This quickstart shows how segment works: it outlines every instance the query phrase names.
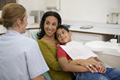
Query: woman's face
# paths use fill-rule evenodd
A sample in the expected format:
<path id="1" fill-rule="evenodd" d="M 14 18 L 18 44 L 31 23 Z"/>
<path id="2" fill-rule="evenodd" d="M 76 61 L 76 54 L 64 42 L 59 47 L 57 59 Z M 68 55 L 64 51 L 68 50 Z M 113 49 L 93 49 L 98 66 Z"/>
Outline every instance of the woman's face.
<path id="1" fill-rule="evenodd" d="M 45 35 L 50 36 L 54 36 L 56 31 L 56 29 L 58 25 L 58 21 L 56 17 L 52 16 L 47 16 L 49 17 L 46 17 L 44 24 Z"/>
<path id="2" fill-rule="evenodd" d="M 28 23 L 27 20 L 27 15 L 26 13 L 22 21 L 21 22 L 20 26 L 21 28 L 21 33 L 25 33 L 25 30 Z"/>

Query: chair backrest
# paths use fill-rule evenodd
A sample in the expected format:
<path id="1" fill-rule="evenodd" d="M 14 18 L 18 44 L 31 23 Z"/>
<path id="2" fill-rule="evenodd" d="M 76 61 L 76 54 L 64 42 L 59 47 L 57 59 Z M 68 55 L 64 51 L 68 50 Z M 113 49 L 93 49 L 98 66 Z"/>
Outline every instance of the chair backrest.
<path id="1" fill-rule="evenodd" d="M 32 31 L 31 33 L 32 37 L 34 40 L 38 40 L 37 33 L 40 32 L 39 30 L 37 31 Z"/>
<path id="2" fill-rule="evenodd" d="M 42 74 L 44 76 L 45 80 L 52 80 L 51 76 L 50 76 L 49 72 L 44 72 L 46 73 Z M 32 31 L 31 34 L 33 39 L 38 40 L 37 33 L 40 31 Z"/>

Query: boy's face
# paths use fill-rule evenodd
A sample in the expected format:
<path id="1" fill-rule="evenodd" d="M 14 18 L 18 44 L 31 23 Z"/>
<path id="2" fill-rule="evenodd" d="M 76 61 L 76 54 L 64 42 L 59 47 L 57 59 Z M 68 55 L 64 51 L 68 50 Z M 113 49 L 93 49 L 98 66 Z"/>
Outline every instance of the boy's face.
<path id="1" fill-rule="evenodd" d="M 70 42 L 71 41 L 71 37 L 72 35 L 71 31 L 68 32 L 64 29 L 58 29 L 56 33 L 56 36 L 59 42 L 64 44 L 65 43 Z"/>

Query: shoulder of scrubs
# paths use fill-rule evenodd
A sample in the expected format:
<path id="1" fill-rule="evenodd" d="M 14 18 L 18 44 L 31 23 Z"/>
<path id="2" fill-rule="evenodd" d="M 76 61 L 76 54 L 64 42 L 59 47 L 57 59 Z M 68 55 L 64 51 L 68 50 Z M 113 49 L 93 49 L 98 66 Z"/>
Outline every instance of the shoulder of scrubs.
<path id="1" fill-rule="evenodd" d="M 25 40 L 23 38 L 23 41 L 26 46 L 25 49 L 26 47 L 26 56 L 28 67 L 29 72 L 31 79 L 37 77 L 37 76 L 42 74 L 48 71 L 49 69 L 43 57 L 38 45 L 36 41 L 30 38 L 25 37 L 24 36 Z"/>

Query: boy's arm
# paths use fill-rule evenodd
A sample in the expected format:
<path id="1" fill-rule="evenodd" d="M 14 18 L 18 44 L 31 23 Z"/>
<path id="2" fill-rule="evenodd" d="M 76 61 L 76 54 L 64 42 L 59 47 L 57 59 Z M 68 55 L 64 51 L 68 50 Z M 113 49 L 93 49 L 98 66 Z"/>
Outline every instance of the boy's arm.
<path id="1" fill-rule="evenodd" d="M 82 59 L 71 61 L 70 64 L 68 58 L 67 60 L 67 55 L 65 51 L 59 46 L 57 48 L 57 55 L 58 61 L 64 71 L 77 72 L 84 72 L 88 71 L 95 72 L 95 68 L 92 66 L 94 68 L 92 68 L 89 66 L 87 65 L 91 64 L 90 63 L 86 65 L 88 66 L 83 65 L 80 64 L 85 62 L 86 63 L 85 61 L 87 60 L 82 60 Z"/>
<path id="2" fill-rule="evenodd" d="M 71 72 L 88 72 L 89 71 L 86 67 L 75 64 L 69 63 L 66 57 L 60 57 L 62 58 L 58 58 L 58 61 L 64 71 Z"/>

